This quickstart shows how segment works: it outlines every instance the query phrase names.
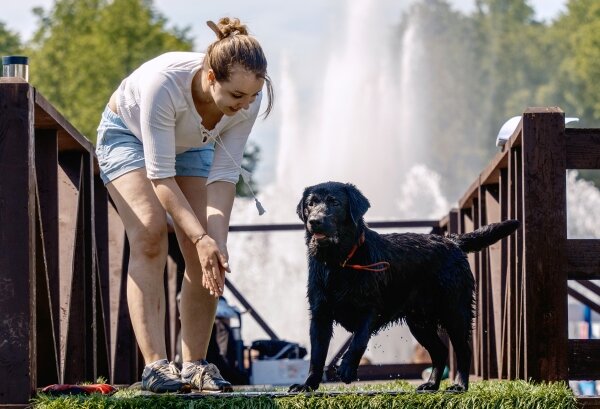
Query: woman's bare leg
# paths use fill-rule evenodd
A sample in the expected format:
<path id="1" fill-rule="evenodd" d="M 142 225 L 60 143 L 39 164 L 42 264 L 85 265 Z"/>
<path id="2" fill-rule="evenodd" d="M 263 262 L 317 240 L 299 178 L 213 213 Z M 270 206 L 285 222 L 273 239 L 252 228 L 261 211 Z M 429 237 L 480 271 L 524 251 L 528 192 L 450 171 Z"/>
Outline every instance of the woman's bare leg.
<path id="1" fill-rule="evenodd" d="M 174 226 L 180 247 L 186 263 L 186 267 L 182 285 L 180 310 L 181 316 L 182 346 L 182 358 L 183 362 L 205 359 L 215 316 L 217 300 L 202 284 L 202 270 L 198 257 L 198 253 L 194 245 L 178 226 Z M 206 226 L 206 179 L 199 177 L 176 177 L 177 182 L 205 230 Z"/>
<path id="2" fill-rule="evenodd" d="M 151 183 L 146 176 L 146 170 L 142 168 L 122 175 L 106 186 L 124 224 L 130 247 L 130 254 L 127 285 L 127 296 L 130 316 L 136 339 L 146 364 L 167 358 L 165 339 L 165 316 L 164 271 L 167 254 L 167 234 L 166 213 L 155 194 Z"/>

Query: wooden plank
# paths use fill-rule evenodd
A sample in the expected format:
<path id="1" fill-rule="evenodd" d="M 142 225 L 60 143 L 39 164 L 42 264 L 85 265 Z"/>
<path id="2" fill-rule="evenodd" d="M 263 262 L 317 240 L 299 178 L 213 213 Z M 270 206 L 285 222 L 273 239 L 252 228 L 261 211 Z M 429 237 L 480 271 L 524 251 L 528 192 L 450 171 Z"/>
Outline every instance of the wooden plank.
<path id="1" fill-rule="evenodd" d="M 122 242 L 123 244 L 121 254 L 121 266 L 118 271 L 114 271 L 118 276 L 119 283 L 118 287 L 119 289 L 118 297 L 115 298 L 118 304 L 117 309 L 117 325 L 115 333 L 115 348 L 113 364 L 113 378 L 115 383 L 120 384 L 129 384 L 135 382 L 141 375 L 140 366 L 143 366 L 143 360 L 138 359 L 139 354 L 138 349 L 129 315 L 127 303 L 127 276 L 129 257 L 129 246 L 123 229 L 123 235 Z M 111 244 L 111 265 L 114 256 L 115 260 L 118 253 L 113 256 Z M 114 216 L 114 222 L 117 223 L 118 216 Z M 113 272 L 111 266 L 111 280 Z"/>
<path id="2" fill-rule="evenodd" d="M 585 280 L 596 279 L 600 279 L 600 239 L 568 239 L 566 245 L 568 279 L 580 279 Z"/>
<path id="3" fill-rule="evenodd" d="M 487 251 L 485 251 L 475 253 L 476 263 L 476 283 L 478 306 L 477 314 L 478 320 L 478 330 L 481 342 L 480 357 L 482 364 L 482 370 L 481 375 L 484 380 L 492 378 L 491 363 L 490 336 L 492 335 L 490 332 L 491 327 L 490 316 L 490 304 L 489 290 L 490 283 L 489 278 Z M 487 224 L 487 213 L 485 197 L 485 187 L 479 186 L 477 205 L 473 210 L 477 215 L 476 229 Z"/>
<path id="4" fill-rule="evenodd" d="M 501 152 L 497 153 L 494 157 L 489 163 L 481 174 L 479 178 L 482 184 L 493 184 L 498 182 L 500 175 L 500 169 L 506 168 L 508 166 L 508 162 L 509 150 L 504 150 Z"/>
<path id="5" fill-rule="evenodd" d="M 506 286 L 506 316 L 504 322 L 506 329 L 506 343 L 505 354 L 507 357 L 506 369 L 507 379 L 516 379 L 516 355 L 517 347 L 516 336 L 517 296 L 515 281 L 516 283 L 517 259 L 517 242 L 516 237 L 509 238 L 508 253 L 508 270 Z M 509 154 L 508 179 L 507 183 L 508 193 L 508 218 L 516 218 L 517 207 L 516 203 L 518 199 L 517 184 L 517 165 L 520 155 L 515 153 L 516 149 L 510 149 Z"/>
<path id="6" fill-rule="evenodd" d="M 600 409 L 600 397 L 578 397 L 576 398 L 578 406 L 579 407 L 583 409 Z"/>
<path id="7" fill-rule="evenodd" d="M 466 192 L 460 200 L 459 198 L 459 208 L 463 209 L 471 206 L 472 201 L 476 199 L 479 191 L 480 182 L 479 177 L 474 181 L 473 181 L 466 191 Z"/>
<path id="8" fill-rule="evenodd" d="M 529 108 L 523 116 L 523 162 L 524 222 L 525 320 L 525 371 L 524 375 L 526 379 L 554 381 L 567 380 L 567 289 L 566 256 L 567 229 L 566 220 L 566 155 L 564 129 L 564 114 L 559 108 Z"/>
<path id="9" fill-rule="evenodd" d="M 83 135 L 37 91 L 35 93 L 35 129 L 54 129 L 59 131 L 59 146 L 64 146 L 63 150 L 71 150 L 86 151 L 90 153 L 94 153 L 94 146 L 90 140 Z"/>
<path id="10" fill-rule="evenodd" d="M 502 366 L 500 361 L 501 357 L 500 351 L 502 343 L 501 337 L 502 331 L 502 312 L 504 308 L 504 282 L 505 278 L 501 266 L 502 252 L 501 254 L 502 245 L 506 240 L 504 239 L 499 242 L 493 244 L 484 250 L 487 260 L 486 266 L 487 276 L 489 281 L 488 290 L 488 310 L 490 331 L 489 335 L 490 363 L 490 372 L 492 378 L 500 378 L 499 371 Z M 486 224 L 495 223 L 500 221 L 500 188 L 498 184 L 489 184 L 485 185 L 485 192 L 484 196 L 486 213 Z"/>
<path id="11" fill-rule="evenodd" d="M 525 348 L 524 323 L 525 319 L 524 312 L 524 263 L 523 258 L 524 246 L 523 229 L 515 237 L 515 272 L 512 290 L 515 294 L 515 314 L 513 323 L 515 335 L 515 377 L 520 379 L 524 377 L 524 373 L 525 359 L 524 354 Z M 515 176 L 512 182 L 515 186 L 514 214 L 518 220 L 523 221 L 523 204 L 524 200 L 523 193 L 523 163 L 522 148 L 520 145 L 513 149 L 513 153 L 515 166 Z M 522 131 L 518 134 L 522 136 Z"/>
<path id="12" fill-rule="evenodd" d="M 508 341 L 507 333 L 508 323 L 507 321 L 509 309 L 507 303 L 509 288 L 509 257 L 510 259 L 509 245 L 511 238 L 501 241 L 500 256 L 500 267 L 501 283 L 500 281 L 501 294 L 500 309 L 501 313 L 499 317 L 499 330 L 497 347 L 499 351 L 498 362 L 498 377 L 501 379 L 506 379 L 507 375 L 508 355 L 507 357 Z M 509 218 L 510 203 L 509 190 L 509 170 L 507 161 L 507 167 L 500 170 L 499 183 L 500 220 L 505 220 Z M 510 154 L 506 156 L 509 158 Z"/>
<path id="13" fill-rule="evenodd" d="M 61 275 L 62 287 L 66 292 L 62 302 L 64 313 L 62 326 L 63 370 L 63 383 L 74 383 L 92 380 L 87 378 L 89 361 L 87 349 L 92 347 L 91 341 L 87 336 L 87 328 L 92 326 L 92 318 L 88 319 L 88 312 L 86 308 L 86 301 L 92 297 L 87 295 L 88 287 L 87 282 L 89 278 L 85 267 L 86 261 L 85 237 L 84 182 L 84 165 L 82 153 L 76 152 L 59 154 L 59 162 L 62 172 L 59 193 L 61 232 L 61 256 L 65 256 L 61 263 Z M 84 326 L 79 325 L 83 322 L 89 323 Z"/>
<path id="14" fill-rule="evenodd" d="M 566 165 L 568 169 L 600 169 L 600 129 L 567 128 L 565 131 L 566 137 L 567 161 Z"/>
<path id="15" fill-rule="evenodd" d="M 35 130 L 35 143 L 36 183 L 38 195 L 38 235 L 37 256 L 38 260 L 37 285 L 37 293 L 38 305 L 37 309 L 38 353 L 38 374 L 37 385 L 47 385 L 59 382 L 60 373 L 59 354 L 60 347 L 59 342 L 59 272 L 58 268 L 59 258 L 58 250 L 59 234 L 58 230 L 57 161 L 57 153 L 56 132 L 52 130 Z"/>
<path id="16" fill-rule="evenodd" d="M 362 381 L 375 380 L 404 379 L 420 379 L 422 373 L 426 368 L 432 365 L 429 363 L 420 364 L 389 364 L 367 365 L 360 365 L 358 368 L 358 380 Z"/>
<path id="17" fill-rule="evenodd" d="M 33 89 L 26 83 L 2 82 L 0 86 L 0 173 L 0 250 L 0 308 L 1 314 L 0 324 L 0 401 L 4 404 L 20 404 L 28 402 L 35 390 L 36 384 L 36 324 L 35 320 L 36 300 L 35 293 L 36 263 L 35 232 L 36 225 L 35 214 L 35 198 L 33 106 Z"/>
<path id="18" fill-rule="evenodd" d="M 58 180 L 59 229 L 59 240 L 58 244 L 59 250 L 60 313 L 59 317 L 60 327 L 60 362 L 61 374 L 60 383 L 65 383 L 64 379 L 68 325 L 69 325 L 69 315 L 72 292 L 73 267 L 75 252 L 77 213 L 79 198 L 79 180 L 73 180 L 65 171 L 64 164 L 60 163 L 57 174 Z"/>
<path id="19" fill-rule="evenodd" d="M 600 361 L 600 339 L 592 339 L 580 340 L 570 339 L 568 342 L 568 379 L 575 380 L 595 380 L 600 379 L 600 365 L 598 364 Z"/>
<path id="20" fill-rule="evenodd" d="M 97 295 L 99 304 L 97 310 L 98 334 L 98 366 L 97 368 L 98 376 L 102 376 L 111 382 L 111 369 L 112 365 L 111 358 L 111 319 L 110 294 L 108 234 L 109 223 L 108 218 L 108 193 L 100 177 L 96 175 L 92 172 L 93 177 L 94 191 L 93 204 L 94 202 L 94 218 L 92 226 L 94 230 L 93 239 L 93 247 L 95 255 L 98 294 Z"/>

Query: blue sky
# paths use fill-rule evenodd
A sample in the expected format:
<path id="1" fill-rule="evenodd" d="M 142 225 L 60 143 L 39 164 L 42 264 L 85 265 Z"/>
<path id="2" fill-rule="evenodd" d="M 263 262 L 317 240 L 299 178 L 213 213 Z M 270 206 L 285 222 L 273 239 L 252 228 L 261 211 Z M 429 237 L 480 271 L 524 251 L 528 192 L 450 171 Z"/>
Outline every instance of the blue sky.
<path id="1" fill-rule="evenodd" d="M 333 16 L 352 0 L 330 0 L 326 1 L 314 0 L 283 2 L 276 0 L 223 0 L 208 2 L 203 2 L 188 0 L 155 0 L 154 3 L 158 10 L 165 15 L 172 24 L 179 26 L 191 26 L 193 35 L 197 38 L 199 44 L 205 43 L 201 40 L 207 36 L 203 21 L 210 17 L 214 19 L 222 15 L 234 15 L 239 16 L 249 23 L 257 35 L 261 32 L 269 33 L 269 28 L 283 28 L 300 33 L 310 33 L 320 22 Z M 0 13 L 0 20 L 6 23 L 11 30 L 21 33 L 23 39 L 28 39 L 35 28 L 36 22 L 31 12 L 32 8 L 40 6 L 48 10 L 52 5 L 54 0 L 27 0 L 11 1 L 5 0 Z M 564 7 L 566 0 L 531 0 L 539 19 L 550 19 L 556 16 Z M 451 0 L 452 4 L 458 9 L 466 11 L 472 10 L 474 6 L 474 0 Z M 386 8 L 399 9 L 413 0 L 395 1 L 382 0 L 381 4 Z"/>

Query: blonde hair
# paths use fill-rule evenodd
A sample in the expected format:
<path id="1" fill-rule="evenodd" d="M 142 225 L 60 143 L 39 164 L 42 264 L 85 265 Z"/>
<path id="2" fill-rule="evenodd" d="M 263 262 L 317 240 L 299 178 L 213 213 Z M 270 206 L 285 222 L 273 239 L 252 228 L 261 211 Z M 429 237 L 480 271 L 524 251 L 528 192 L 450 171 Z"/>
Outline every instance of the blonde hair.
<path id="1" fill-rule="evenodd" d="M 214 31 L 218 39 L 208 46 L 205 59 L 215 74 L 216 80 L 220 82 L 229 80 L 232 68 L 238 64 L 248 71 L 254 73 L 257 77 L 265 80 L 267 89 L 268 103 L 265 113 L 265 117 L 269 115 L 273 106 L 274 94 L 272 84 L 267 72 L 267 61 L 259 42 L 253 37 L 249 35 L 246 25 L 241 24 L 240 19 L 224 17 L 219 20 L 217 24 L 211 21 L 207 21 L 207 25 Z"/>

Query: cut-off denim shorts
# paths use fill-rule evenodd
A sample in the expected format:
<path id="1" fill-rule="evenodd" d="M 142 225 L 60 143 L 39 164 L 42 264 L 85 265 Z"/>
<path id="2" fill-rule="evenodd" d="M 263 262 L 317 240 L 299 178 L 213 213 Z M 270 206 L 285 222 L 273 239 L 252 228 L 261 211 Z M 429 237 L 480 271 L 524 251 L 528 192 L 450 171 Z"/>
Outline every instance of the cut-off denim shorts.
<path id="1" fill-rule="evenodd" d="M 127 128 L 120 117 L 107 106 L 104 111 L 98 129 L 98 134 L 96 146 L 96 154 L 100 169 L 100 176 L 105 184 L 109 183 L 125 173 L 145 167 L 144 155 L 142 142 Z M 193 148 L 176 155 L 176 161 L 175 168 L 177 176 L 191 176 L 208 177 L 214 157 L 214 144 L 208 144 L 200 148 Z"/>

